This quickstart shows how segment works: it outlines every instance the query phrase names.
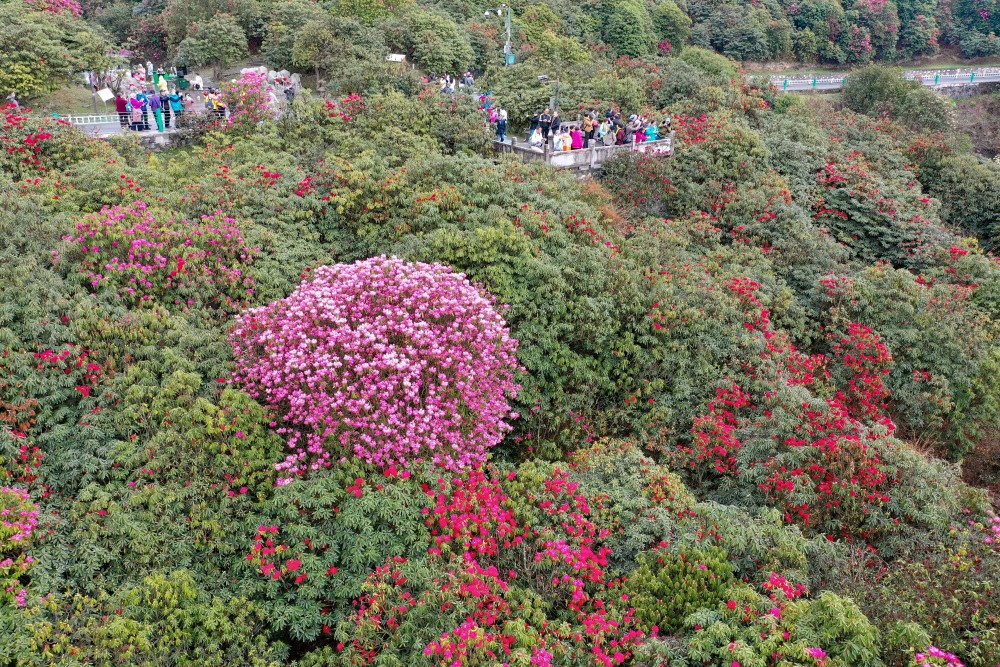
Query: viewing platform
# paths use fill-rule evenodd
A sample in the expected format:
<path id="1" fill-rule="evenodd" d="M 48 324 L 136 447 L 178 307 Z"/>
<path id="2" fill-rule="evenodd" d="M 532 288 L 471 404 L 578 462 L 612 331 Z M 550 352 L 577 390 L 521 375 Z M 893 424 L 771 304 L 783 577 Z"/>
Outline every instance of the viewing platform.
<path id="1" fill-rule="evenodd" d="M 510 153 L 518 155 L 523 162 L 544 162 L 558 169 L 571 169 L 586 172 L 597 170 L 610 157 L 621 152 L 637 152 L 671 156 L 673 152 L 674 131 L 668 135 L 655 141 L 608 146 L 599 144 L 583 149 L 564 151 L 554 151 L 547 145 L 543 148 L 535 148 L 512 137 L 510 143 L 494 141 L 495 149 L 498 153 Z"/>

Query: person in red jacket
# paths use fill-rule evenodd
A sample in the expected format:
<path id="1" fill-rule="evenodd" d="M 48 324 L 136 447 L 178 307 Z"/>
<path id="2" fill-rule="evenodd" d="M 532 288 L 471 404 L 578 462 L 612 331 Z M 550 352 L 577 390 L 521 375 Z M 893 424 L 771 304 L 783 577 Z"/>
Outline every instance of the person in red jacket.
<path id="1" fill-rule="evenodd" d="M 126 128 L 129 123 L 129 109 L 127 100 L 119 93 L 115 96 L 115 105 L 118 115 L 121 127 Z"/>

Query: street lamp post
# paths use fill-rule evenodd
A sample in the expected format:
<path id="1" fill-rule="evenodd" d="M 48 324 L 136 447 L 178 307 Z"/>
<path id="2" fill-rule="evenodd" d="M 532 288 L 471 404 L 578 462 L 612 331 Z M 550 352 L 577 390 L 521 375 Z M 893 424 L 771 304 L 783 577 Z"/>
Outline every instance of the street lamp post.
<path id="1" fill-rule="evenodd" d="M 557 110 L 559 105 L 559 86 L 560 82 L 559 79 L 552 80 L 545 74 L 537 76 L 538 81 L 545 84 L 551 83 L 554 84 L 554 95 L 550 102 L 549 106 L 553 109 L 553 111 Z"/>
<path id="2" fill-rule="evenodd" d="M 484 12 L 484 17 L 488 17 L 495 12 L 498 17 L 503 16 L 503 12 L 506 11 L 506 42 L 504 47 L 505 61 L 505 66 L 513 65 L 514 57 L 512 46 L 512 10 L 510 6 L 504 4 L 497 8 L 489 10 Z"/>

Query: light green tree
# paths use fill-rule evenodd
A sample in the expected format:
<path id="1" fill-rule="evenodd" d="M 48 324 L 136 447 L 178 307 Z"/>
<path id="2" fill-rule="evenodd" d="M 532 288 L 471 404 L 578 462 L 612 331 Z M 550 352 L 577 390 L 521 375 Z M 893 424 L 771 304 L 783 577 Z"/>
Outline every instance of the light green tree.
<path id="1" fill-rule="evenodd" d="M 109 44 L 89 28 L 84 21 L 69 13 L 34 12 L 26 10 L 22 3 L 0 3 L 0 90 L 4 97 L 12 91 L 24 99 L 51 91 L 66 84 L 78 71 L 104 68 L 108 60 Z"/>
<path id="2" fill-rule="evenodd" d="M 228 14 L 217 14 L 214 18 L 202 23 L 191 26 L 188 36 L 179 44 L 177 60 L 182 63 L 195 66 L 212 65 L 214 78 L 218 79 L 223 69 L 229 64 L 248 55 L 248 45 L 246 35 L 233 16 Z"/>

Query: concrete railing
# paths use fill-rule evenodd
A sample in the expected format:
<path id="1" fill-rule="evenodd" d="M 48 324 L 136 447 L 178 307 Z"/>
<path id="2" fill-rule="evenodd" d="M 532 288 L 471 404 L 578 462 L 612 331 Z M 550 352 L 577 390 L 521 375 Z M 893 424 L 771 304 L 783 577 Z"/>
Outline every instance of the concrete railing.
<path id="1" fill-rule="evenodd" d="M 590 171 L 598 168 L 608 159 L 619 152 L 636 152 L 665 155 L 672 155 L 674 134 L 672 131 L 668 136 L 654 141 L 607 146 L 602 144 L 597 144 L 588 148 L 565 151 L 555 151 L 546 146 L 542 148 L 535 148 L 514 139 L 509 143 L 494 142 L 497 152 L 515 154 L 524 162 L 544 162 L 560 169 L 574 169 L 582 171 Z"/>

